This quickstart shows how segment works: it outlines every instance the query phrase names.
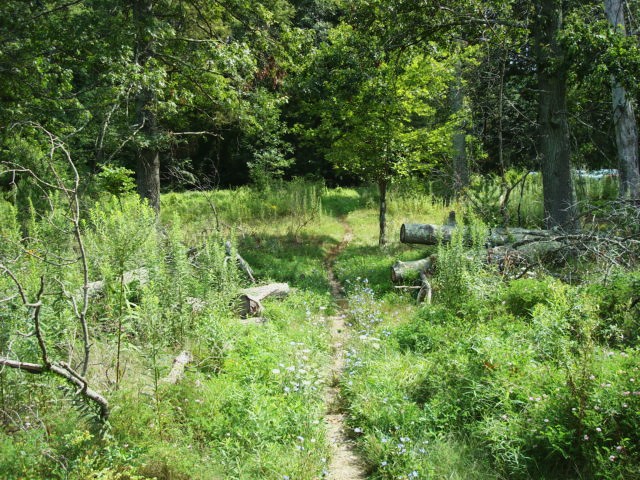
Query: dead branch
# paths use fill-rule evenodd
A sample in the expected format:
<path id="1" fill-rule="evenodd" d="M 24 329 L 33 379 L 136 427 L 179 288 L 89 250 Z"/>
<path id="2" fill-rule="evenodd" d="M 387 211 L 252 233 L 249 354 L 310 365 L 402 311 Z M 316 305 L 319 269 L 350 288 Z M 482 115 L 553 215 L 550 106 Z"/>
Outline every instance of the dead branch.
<path id="1" fill-rule="evenodd" d="M 88 387 L 86 381 L 67 366 L 54 363 L 48 366 L 34 363 L 17 361 L 2 357 L 0 357 L 0 365 L 16 369 L 32 374 L 43 374 L 51 372 L 67 381 L 75 386 L 79 389 L 78 393 L 84 397 L 92 401 L 98 406 L 101 420 L 106 421 L 109 415 L 109 410 L 108 401 L 102 395 Z"/>
<path id="2" fill-rule="evenodd" d="M 63 294 L 70 302 L 75 316 L 81 326 L 84 351 L 78 372 L 66 363 L 61 361 L 51 361 L 40 319 L 40 313 L 43 305 L 42 300 L 45 290 L 45 277 L 40 277 L 40 286 L 35 296 L 35 301 L 29 301 L 26 290 L 17 276 L 5 265 L 0 264 L 0 274 L 6 274 L 12 281 L 24 306 L 30 315 L 42 363 L 41 365 L 4 358 L 0 358 L 0 364 L 34 374 L 50 372 L 79 387 L 78 394 L 95 402 L 100 410 L 100 419 L 106 420 L 109 413 L 108 404 L 105 398 L 89 388 L 85 379 L 90 360 L 90 342 L 87 315 L 89 301 L 88 262 L 80 225 L 80 213 L 79 194 L 80 176 L 69 151 L 62 140 L 37 123 L 30 123 L 26 125 L 44 134 L 49 143 L 48 161 L 46 163 L 47 173 L 53 180 L 47 181 L 31 169 L 23 168 L 19 165 L 11 164 L 15 170 L 28 174 L 45 193 L 51 209 L 54 208 L 47 190 L 61 192 L 66 197 L 69 211 L 67 217 L 71 225 L 70 233 L 73 237 L 79 256 L 74 263 L 79 264 L 83 281 L 79 304 L 77 300 L 68 294 L 61 283 Z M 73 176 L 70 182 L 58 172 L 55 159 L 57 155 L 61 156 L 68 166 Z"/>

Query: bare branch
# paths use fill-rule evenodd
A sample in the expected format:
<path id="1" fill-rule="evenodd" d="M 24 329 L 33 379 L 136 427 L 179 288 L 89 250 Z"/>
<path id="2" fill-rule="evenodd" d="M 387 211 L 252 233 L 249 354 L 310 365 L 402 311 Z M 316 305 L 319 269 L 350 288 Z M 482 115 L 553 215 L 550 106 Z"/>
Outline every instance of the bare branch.
<path id="1" fill-rule="evenodd" d="M 0 357 L 0 365 L 5 366 L 27 372 L 33 374 L 43 374 L 49 371 L 62 378 L 79 388 L 79 394 L 94 402 L 99 408 L 101 420 L 106 421 L 109 415 L 109 411 L 108 402 L 105 397 L 92 389 L 88 388 L 86 380 L 80 376 L 67 365 L 53 364 L 47 366 L 34 363 L 17 361 L 2 357 Z"/>

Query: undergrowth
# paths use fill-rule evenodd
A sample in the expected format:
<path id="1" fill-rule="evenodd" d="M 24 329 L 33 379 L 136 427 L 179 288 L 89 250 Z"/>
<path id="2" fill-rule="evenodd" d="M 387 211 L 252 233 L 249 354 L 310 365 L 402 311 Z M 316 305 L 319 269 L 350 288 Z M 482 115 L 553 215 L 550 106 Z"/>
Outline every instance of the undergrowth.
<path id="1" fill-rule="evenodd" d="M 259 193 L 250 189 L 165 195 L 160 222 L 136 197 L 118 189 L 116 197 L 105 193 L 84 203 L 81 226 L 87 247 L 90 280 L 102 282 L 92 295 L 88 316 L 91 338 L 91 364 L 86 378 L 90 386 L 106 396 L 112 409 L 108 424 L 100 424 L 92 406 L 51 375 L 28 375 L 6 368 L 0 371 L 0 474 L 1 478 L 102 479 L 317 479 L 323 476 L 330 458 L 324 422 L 324 394 L 332 355 L 325 317 L 338 311 L 327 282 L 325 259 L 344 237 L 346 221 L 354 236 L 334 265 L 350 302 L 346 318 L 351 334 L 341 392 L 349 429 L 373 479 L 640 478 L 638 318 L 638 274 L 620 268 L 588 272 L 589 284 L 570 285 L 541 272 L 510 281 L 484 266 L 483 234 L 489 215 L 435 199 L 426 186 L 396 184 L 389 196 L 389 232 L 397 232 L 403 222 L 443 223 L 452 209 L 473 233 L 466 238 L 455 235 L 451 244 L 422 248 L 401 245 L 396 238 L 382 249 L 377 246 L 377 204 L 375 188 L 327 189 L 322 183 L 274 183 Z M 48 352 L 75 364 L 79 361 L 81 332 L 74 321 L 72 296 L 83 286 L 64 211 L 39 201 L 18 203 L 0 199 L 0 255 L 21 280 L 30 299 L 37 294 L 42 276 L 47 279 L 40 320 Z M 0 346 L 3 356 L 35 362 L 40 360 L 29 309 L 20 304 L 10 277 L 0 276 Z M 251 283 L 233 259 L 237 252 L 250 263 L 259 282 L 289 282 L 293 292 L 285 299 L 267 299 L 260 319 L 239 319 L 234 298 Z M 438 257 L 431 305 L 415 305 L 415 291 L 393 287 L 388 269 L 396 259 L 413 260 L 432 254 Z M 174 384 L 165 381 L 175 358 L 183 350 L 192 355 L 183 378 Z M 535 204 L 520 205 L 520 216 L 533 226 Z M 525 185 L 521 199 L 538 188 L 533 176 Z M 590 190 L 604 199 L 609 192 Z M 224 246 L 231 242 L 231 260 Z"/>

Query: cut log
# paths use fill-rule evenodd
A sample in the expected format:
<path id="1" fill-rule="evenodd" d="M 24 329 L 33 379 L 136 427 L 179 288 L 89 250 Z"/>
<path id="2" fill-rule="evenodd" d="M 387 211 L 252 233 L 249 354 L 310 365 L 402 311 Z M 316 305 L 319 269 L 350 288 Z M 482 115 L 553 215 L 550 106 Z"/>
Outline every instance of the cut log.
<path id="1" fill-rule="evenodd" d="M 446 243 L 450 242 L 452 233 L 456 227 L 451 225 L 414 224 L 402 224 L 400 232 L 400 243 L 435 245 L 440 241 Z"/>
<path id="2" fill-rule="evenodd" d="M 172 385 L 178 383 L 183 376 L 186 365 L 190 363 L 193 359 L 191 353 L 187 351 L 182 351 L 174 360 L 171 370 L 167 376 L 161 380 L 161 383 L 164 383 Z"/>
<path id="3" fill-rule="evenodd" d="M 400 241 L 403 243 L 432 245 L 436 245 L 440 242 L 445 243 L 449 243 L 456 227 L 451 225 L 415 224 L 402 224 L 400 232 Z M 534 230 L 518 228 L 492 228 L 488 233 L 486 241 L 488 246 L 495 246 L 549 239 L 558 233 L 547 230 Z"/>
<path id="4" fill-rule="evenodd" d="M 420 260 L 403 262 L 404 261 L 398 261 L 393 264 L 391 271 L 391 278 L 393 283 L 399 283 L 403 282 L 412 276 L 415 278 L 422 272 L 433 273 L 435 266 L 436 259 L 435 255 L 430 255 L 432 256 Z"/>
<path id="5" fill-rule="evenodd" d="M 263 307 L 261 301 L 265 298 L 272 296 L 281 297 L 288 295 L 290 291 L 290 286 L 286 283 L 273 283 L 267 285 L 249 288 L 240 291 L 240 313 L 243 318 L 250 316 L 254 316 L 259 314 L 263 311 Z"/>

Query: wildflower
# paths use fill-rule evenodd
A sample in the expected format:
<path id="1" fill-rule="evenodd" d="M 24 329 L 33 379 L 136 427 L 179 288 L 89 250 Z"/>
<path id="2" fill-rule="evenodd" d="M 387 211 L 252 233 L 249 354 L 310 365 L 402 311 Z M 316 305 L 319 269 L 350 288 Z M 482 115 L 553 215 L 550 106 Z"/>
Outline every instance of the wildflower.
<path id="1" fill-rule="evenodd" d="M 359 427 L 356 427 L 352 430 L 356 433 L 363 433 L 363 429 Z"/>
<path id="2" fill-rule="evenodd" d="M 280 369 L 274 368 L 271 372 L 276 375 L 281 373 Z"/>
<path id="3" fill-rule="evenodd" d="M 586 433 L 583 438 L 584 441 L 588 441 L 589 439 L 589 437 Z"/>
<path id="4" fill-rule="evenodd" d="M 619 445 L 620 446 L 616 446 L 616 451 L 618 452 L 622 452 L 623 448 L 623 447 Z"/>
<path id="5" fill-rule="evenodd" d="M 609 460 L 613 462 L 614 461 L 615 461 L 617 457 L 614 455 L 610 455 L 609 458 Z"/>
<path id="6" fill-rule="evenodd" d="M 382 467 L 385 467 L 387 465 L 387 461 L 382 461 L 381 464 Z"/>
<path id="7" fill-rule="evenodd" d="M 597 432 L 601 432 L 603 430 L 599 427 L 598 427 L 595 429 Z"/>

